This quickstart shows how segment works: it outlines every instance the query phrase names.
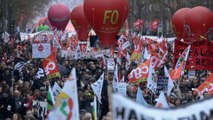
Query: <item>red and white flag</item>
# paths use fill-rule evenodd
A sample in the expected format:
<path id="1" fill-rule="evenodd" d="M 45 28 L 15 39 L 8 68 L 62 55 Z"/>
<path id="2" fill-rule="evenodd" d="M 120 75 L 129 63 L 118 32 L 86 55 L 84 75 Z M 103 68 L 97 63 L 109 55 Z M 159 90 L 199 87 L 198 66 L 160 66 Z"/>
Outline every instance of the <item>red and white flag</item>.
<path id="1" fill-rule="evenodd" d="M 170 73 L 171 78 L 172 80 L 179 79 L 180 79 L 184 72 L 186 62 L 188 58 L 189 53 L 191 45 L 189 45 L 184 51 L 179 58 L 176 64 L 175 69 L 173 69 Z"/>
<path id="2" fill-rule="evenodd" d="M 202 93 L 207 92 L 208 92 L 209 95 L 213 94 L 213 73 L 211 73 L 211 75 L 198 87 L 197 90 Z"/>
<path id="3" fill-rule="evenodd" d="M 151 22 L 150 23 L 150 29 L 153 31 L 157 31 L 157 29 L 160 23 L 160 20 L 155 20 Z"/>
<path id="4" fill-rule="evenodd" d="M 54 55 L 54 53 L 53 53 L 45 59 L 43 60 L 42 64 L 43 68 L 45 71 L 45 73 L 48 79 L 55 78 L 56 77 L 60 77 L 60 73 L 59 72 L 57 63 L 56 59 Z"/>
<path id="5" fill-rule="evenodd" d="M 133 27 L 138 30 L 141 30 L 144 24 L 144 23 L 143 19 L 137 19 L 136 22 L 133 23 Z"/>

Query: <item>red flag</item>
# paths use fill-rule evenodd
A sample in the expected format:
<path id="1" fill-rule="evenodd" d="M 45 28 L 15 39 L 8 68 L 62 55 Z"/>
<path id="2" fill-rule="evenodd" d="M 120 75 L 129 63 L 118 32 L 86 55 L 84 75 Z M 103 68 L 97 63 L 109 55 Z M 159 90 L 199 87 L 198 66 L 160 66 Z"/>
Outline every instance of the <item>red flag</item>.
<path id="1" fill-rule="evenodd" d="M 140 82 L 142 78 L 143 79 L 144 79 L 148 77 L 149 67 L 150 63 L 150 59 L 146 61 L 139 66 L 135 69 L 131 71 L 131 72 L 128 76 L 129 82 L 131 83 L 136 82 Z"/>
<path id="2" fill-rule="evenodd" d="M 208 92 L 209 96 L 211 94 L 213 94 L 213 73 L 211 73 L 211 75 L 198 87 L 197 90 L 202 93 L 207 92 Z"/>
<path id="3" fill-rule="evenodd" d="M 133 23 L 133 27 L 138 30 L 141 30 L 144 24 L 144 23 L 143 19 L 139 20 L 141 19 L 137 19 L 137 21 Z"/>
<path id="4" fill-rule="evenodd" d="M 160 23 L 160 20 L 155 20 L 152 22 L 150 22 L 150 29 L 153 31 L 157 31 L 157 29 Z"/>
<path id="5" fill-rule="evenodd" d="M 57 64 L 56 59 L 54 55 L 54 53 L 52 53 L 52 54 L 45 59 L 44 59 L 42 63 L 43 69 L 44 69 L 48 79 L 55 78 L 56 77 L 60 77 L 60 75 Z"/>

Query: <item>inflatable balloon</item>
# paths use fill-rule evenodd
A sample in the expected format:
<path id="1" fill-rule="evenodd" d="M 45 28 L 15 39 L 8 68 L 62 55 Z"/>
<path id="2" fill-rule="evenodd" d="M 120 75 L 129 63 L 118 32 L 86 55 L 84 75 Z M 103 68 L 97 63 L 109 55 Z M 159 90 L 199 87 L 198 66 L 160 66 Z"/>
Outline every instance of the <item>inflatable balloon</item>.
<path id="1" fill-rule="evenodd" d="M 44 30 L 50 30 L 49 26 L 45 25 L 41 25 L 37 28 L 37 32 Z"/>
<path id="2" fill-rule="evenodd" d="M 201 40 L 203 40 L 207 39 L 207 34 L 210 29 L 213 28 L 213 14 L 211 10 L 205 7 L 199 6 L 193 8 L 186 14 L 185 21 L 185 25 L 186 23 L 185 29 L 189 38 L 190 41 L 193 42 Z"/>
<path id="3" fill-rule="evenodd" d="M 96 33 L 99 37 L 100 43 L 103 47 L 108 48 L 115 44 L 116 37 L 120 30 L 127 17 L 128 13 L 128 0 L 109 0 L 105 1 L 101 0 L 84 0 L 84 6 L 83 4 L 84 10 L 84 12 L 87 19 L 90 24 L 90 26 L 94 29 Z"/>
<path id="4" fill-rule="evenodd" d="M 184 8 L 180 9 L 174 13 L 174 15 L 172 17 L 172 23 L 173 29 L 175 33 L 177 38 L 180 39 L 185 37 L 183 36 L 187 36 L 184 34 L 186 34 L 184 30 L 185 18 L 186 14 L 192 9 L 189 8 Z"/>
<path id="5" fill-rule="evenodd" d="M 38 24 L 39 26 L 43 24 L 44 24 L 44 22 L 46 18 L 47 17 L 43 17 L 39 20 Z"/>
<path id="6" fill-rule="evenodd" d="M 39 21 L 38 25 L 41 26 L 42 25 L 46 25 L 50 27 L 52 26 L 49 21 L 46 17 L 42 17 Z"/>
<path id="7" fill-rule="evenodd" d="M 53 27 L 55 27 L 59 30 L 64 30 L 66 27 L 69 21 L 70 12 L 69 8 L 65 5 L 61 3 L 57 3 L 53 5 L 49 8 L 48 13 L 48 19 Z"/>
<path id="8" fill-rule="evenodd" d="M 84 14 L 83 7 L 83 5 L 79 5 L 75 7 L 72 11 L 70 17 L 72 23 L 74 27 L 78 34 L 78 39 L 81 40 L 87 40 L 89 32 L 89 27 L 90 29 L 89 23 L 86 18 Z"/>

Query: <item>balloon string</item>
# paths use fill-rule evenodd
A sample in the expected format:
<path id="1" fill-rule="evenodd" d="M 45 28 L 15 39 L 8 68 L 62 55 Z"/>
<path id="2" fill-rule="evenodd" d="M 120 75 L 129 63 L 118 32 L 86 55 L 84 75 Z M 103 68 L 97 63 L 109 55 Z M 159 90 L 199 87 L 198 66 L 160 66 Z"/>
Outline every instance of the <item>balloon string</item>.
<path id="1" fill-rule="evenodd" d="M 93 14 L 93 27 L 92 25 L 93 29 L 95 29 L 94 26 L 94 8 L 92 8 Z"/>
<path id="2" fill-rule="evenodd" d="M 126 9 L 126 7 L 124 7 L 124 10 L 122 18 L 122 24 L 124 21 L 124 16 Z"/>

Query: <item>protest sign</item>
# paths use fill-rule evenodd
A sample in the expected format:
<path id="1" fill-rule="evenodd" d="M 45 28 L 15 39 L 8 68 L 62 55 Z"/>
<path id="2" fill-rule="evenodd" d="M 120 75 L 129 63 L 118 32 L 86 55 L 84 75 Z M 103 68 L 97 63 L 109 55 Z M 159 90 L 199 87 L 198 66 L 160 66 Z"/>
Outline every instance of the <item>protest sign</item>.
<path id="1" fill-rule="evenodd" d="M 213 106 L 211 105 L 213 102 L 213 98 L 211 98 L 197 102 L 196 102 L 192 104 L 178 107 L 174 109 L 159 109 L 154 107 L 148 106 L 150 107 L 140 105 L 137 103 L 121 95 L 117 94 L 113 94 L 112 99 L 112 106 L 113 120 L 211 120 L 213 115 Z"/>
<path id="2" fill-rule="evenodd" d="M 189 79 L 193 79 L 196 75 L 196 71 L 194 70 L 189 70 L 188 73 L 188 77 Z"/>
<path id="3" fill-rule="evenodd" d="M 115 93 L 118 93 L 122 95 L 126 96 L 127 87 L 127 83 L 123 82 L 123 84 L 121 81 L 119 84 L 118 82 L 115 90 Z"/>
<path id="4" fill-rule="evenodd" d="M 158 76 L 157 85 L 157 91 L 159 94 L 162 90 L 164 93 L 167 93 L 168 85 L 168 79 L 170 78 L 162 76 Z"/>
<path id="5" fill-rule="evenodd" d="M 102 57 L 102 53 L 100 52 L 81 52 L 80 56 L 82 60 L 83 59 L 96 59 Z M 67 58 L 74 59 L 75 57 L 75 53 L 77 52 L 71 51 L 61 50 L 61 57 L 66 57 Z"/>
<path id="6" fill-rule="evenodd" d="M 198 70 L 213 70 L 213 43 L 207 40 L 203 40 L 205 41 L 200 41 L 193 43 L 192 42 L 191 48 L 186 66 L 186 69 L 191 70 L 189 69 Z M 188 44 L 178 40 L 175 40 L 174 55 L 174 62 L 175 64 L 179 57 L 179 56 L 185 49 L 188 45 Z"/>
<path id="7" fill-rule="evenodd" d="M 51 53 L 51 47 L 49 43 L 41 43 L 37 44 L 32 44 L 32 58 L 44 58 L 48 57 Z"/>

